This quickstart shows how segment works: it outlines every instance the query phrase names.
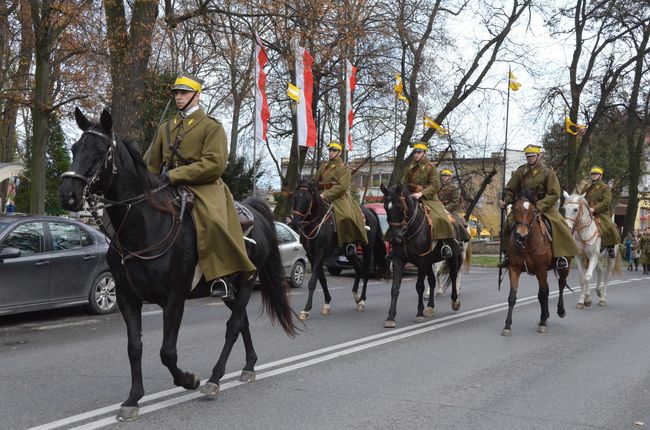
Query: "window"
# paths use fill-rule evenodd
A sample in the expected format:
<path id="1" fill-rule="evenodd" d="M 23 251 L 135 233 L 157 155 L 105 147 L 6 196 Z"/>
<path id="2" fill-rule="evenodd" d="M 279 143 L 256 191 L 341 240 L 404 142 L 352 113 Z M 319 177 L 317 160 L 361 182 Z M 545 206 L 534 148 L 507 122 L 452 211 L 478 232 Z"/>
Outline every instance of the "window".
<path id="1" fill-rule="evenodd" d="M 0 248 L 11 247 L 20 249 L 22 256 L 32 255 L 44 251 L 44 230 L 42 222 L 34 222 L 20 225 L 10 233 L 0 245 Z"/>
<path id="2" fill-rule="evenodd" d="M 372 180 L 371 187 L 374 188 L 379 188 L 381 183 L 382 183 L 382 175 L 380 174 L 373 174 L 372 176 Z"/>
<path id="3" fill-rule="evenodd" d="M 286 244 L 294 242 L 295 240 L 294 236 L 288 231 L 286 227 L 279 225 L 276 224 L 276 231 L 278 239 L 279 244 Z"/>
<path id="4" fill-rule="evenodd" d="M 71 249 L 80 248 L 82 245 L 82 239 L 80 229 L 78 226 L 72 224 L 51 222 L 49 225 L 52 238 L 52 243 L 53 251 L 67 250 Z"/>
<path id="5" fill-rule="evenodd" d="M 82 228 L 80 228 L 81 236 L 81 245 L 82 247 L 91 246 L 95 243 L 94 242 L 90 234 Z"/>

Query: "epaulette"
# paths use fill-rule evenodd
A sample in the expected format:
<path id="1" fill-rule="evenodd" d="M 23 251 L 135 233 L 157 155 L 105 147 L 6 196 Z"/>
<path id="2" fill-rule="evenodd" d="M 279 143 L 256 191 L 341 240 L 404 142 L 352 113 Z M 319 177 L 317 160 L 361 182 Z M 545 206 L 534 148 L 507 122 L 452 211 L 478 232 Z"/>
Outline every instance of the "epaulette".
<path id="1" fill-rule="evenodd" d="M 217 123 L 217 124 L 222 125 L 222 123 L 216 118 L 210 115 L 205 115 L 210 119 L 211 119 Z"/>

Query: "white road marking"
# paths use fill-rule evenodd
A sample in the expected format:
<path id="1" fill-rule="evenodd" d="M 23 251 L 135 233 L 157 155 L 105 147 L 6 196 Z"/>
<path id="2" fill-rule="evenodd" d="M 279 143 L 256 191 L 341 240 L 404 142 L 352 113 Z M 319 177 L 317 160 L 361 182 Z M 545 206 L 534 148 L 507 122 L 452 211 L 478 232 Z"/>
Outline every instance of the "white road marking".
<path id="1" fill-rule="evenodd" d="M 72 327 L 83 326 L 98 323 L 101 321 L 93 319 L 88 319 L 90 320 L 86 320 L 70 322 L 55 324 L 41 326 L 37 326 L 32 329 L 37 330 L 48 330 L 62 328 L 67 328 Z"/>
<path id="2" fill-rule="evenodd" d="M 262 373 L 257 373 L 256 381 L 296 370 L 385 344 L 486 316 L 506 310 L 509 304 L 504 302 L 412 325 L 384 332 L 316 350 L 257 366 L 256 371 L 267 369 L 273 369 Z M 34 427 L 27 430 L 46 430 L 55 429 L 118 411 L 121 404 L 115 404 Z M 141 416 L 152 412 L 202 397 L 202 393 L 196 391 L 140 407 L 139 412 Z M 89 430 L 99 428 L 119 422 L 113 415 L 72 428 L 74 430 Z M 164 398 L 187 390 L 177 387 L 145 396 L 141 399 L 140 404 Z M 238 381 L 222 382 L 240 375 L 240 371 L 225 374 L 221 381 L 220 392 L 246 383 Z M 517 305 L 521 306 L 537 302 L 537 295 L 517 299 Z M 622 284 L 640 280 L 641 278 L 611 281 L 609 285 Z M 549 299 L 559 295 L 559 291 L 554 291 L 549 294 Z M 595 283 L 591 283 L 589 289 L 595 289 Z M 309 359 L 295 364 L 290 364 L 304 359 Z M 565 291 L 565 295 L 571 295 L 571 291 Z M 201 384 L 205 384 L 206 380 L 201 380 Z M 277 367 L 287 364 L 283 367 Z"/>

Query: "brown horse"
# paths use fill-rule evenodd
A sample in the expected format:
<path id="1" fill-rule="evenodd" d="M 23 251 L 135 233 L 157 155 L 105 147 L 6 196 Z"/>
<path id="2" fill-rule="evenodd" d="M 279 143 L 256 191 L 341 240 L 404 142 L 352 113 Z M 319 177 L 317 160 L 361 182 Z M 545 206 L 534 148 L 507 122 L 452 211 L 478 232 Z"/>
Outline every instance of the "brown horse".
<path id="1" fill-rule="evenodd" d="M 551 243 L 547 228 L 542 213 L 537 210 L 535 194 L 526 188 L 517 196 L 512 209 L 514 221 L 511 235 L 508 239 L 507 252 L 510 262 L 508 269 L 510 284 L 510 291 L 508 299 L 509 308 L 505 325 L 501 335 L 506 336 L 511 336 L 512 313 L 516 302 L 519 279 L 522 272 L 526 272 L 537 277 L 539 287 L 538 292 L 538 298 L 541 309 L 541 314 L 537 330 L 541 333 L 547 333 L 547 321 L 549 317 L 548 301 L 549 291 L 547 277 L 549 270 L 554 269 Z M 558 314 L 562 319 L 566 314 L 563 301 L 563 292 L 570 268 L 555 271 L 559 278 L 559 297 L 557 309 Z"/>

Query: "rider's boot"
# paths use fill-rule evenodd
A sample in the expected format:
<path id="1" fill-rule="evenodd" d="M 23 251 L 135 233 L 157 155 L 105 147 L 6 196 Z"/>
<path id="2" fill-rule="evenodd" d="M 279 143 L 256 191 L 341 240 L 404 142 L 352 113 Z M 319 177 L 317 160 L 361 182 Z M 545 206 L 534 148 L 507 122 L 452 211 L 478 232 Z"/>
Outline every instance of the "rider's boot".
<path id="1" fill-rule="evenodd" d="M 226 278 L 218 278 L 213 280 L 210 286 L 210 293 L 211 297 L 226 300 L 230 300 L 234 298 L 234 290 Z"/>
<path id="2" fill-rule="evenodd" d="M 557 257 L 556 262 L 556 268 L 559 270 L 568 269 L 569 265 L 568 260 L 565 258 L 567 257 L 560 256 L 562 257 Z"/>
<path id="3" fill-rule="evenodd" d="M 614 246 L 607 246 L 607 253 L 609 258 L 614 258 L 616 257 L 615 250 Z"/>
<path id="4" fill-rule="evenodd" d="M 451 248 L 447 242 L 445 242 L 442 247 L 441 250 L 441 256 L 443 259 L 447 259 L 452 257 L 453 255 L 452 249 Z"/>

